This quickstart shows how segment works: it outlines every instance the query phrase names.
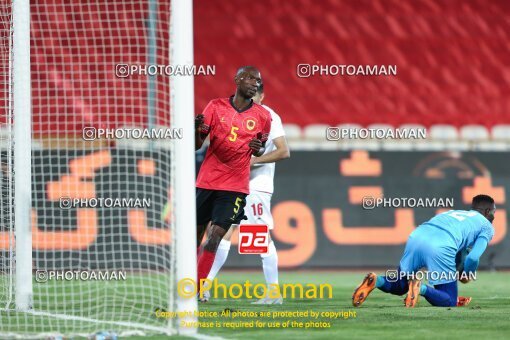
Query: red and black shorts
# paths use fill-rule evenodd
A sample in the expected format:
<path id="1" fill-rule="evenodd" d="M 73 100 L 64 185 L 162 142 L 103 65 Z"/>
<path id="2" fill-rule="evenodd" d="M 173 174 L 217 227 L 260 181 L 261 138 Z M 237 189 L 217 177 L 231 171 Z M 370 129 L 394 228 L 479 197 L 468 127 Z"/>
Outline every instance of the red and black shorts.
<path id="1" fill-rule="evenodd" d="M 217 225 L 226 230 L 228 230 L 232 224 L 240 224 L 241 221 L 246 218 L 244 214 L 244 208 L 246 204 L 246 200 L 247 194 L 237 192 L 205 189 L 197 188 L 196 193 L 197 221 L 197 225 L 207 225 L 211 220 L 212 224 Z"/>

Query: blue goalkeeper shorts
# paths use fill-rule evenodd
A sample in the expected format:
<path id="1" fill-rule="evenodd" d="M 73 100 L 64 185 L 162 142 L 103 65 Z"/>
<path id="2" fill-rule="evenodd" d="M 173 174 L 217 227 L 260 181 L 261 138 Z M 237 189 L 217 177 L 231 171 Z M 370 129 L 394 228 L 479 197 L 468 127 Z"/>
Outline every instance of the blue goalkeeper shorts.
<path id="1" fill-rule="evenodd" d="M 451 236 L 445 231 L 431 225 L 423 224 L 414 230 L 409 237 L 400 264 L 401 271 L 408 274 L 412 274 L 417 272 L 423 268 L 427 268 L 429 283 L 433 285 L 445 284 L 456 281 L 456 262 L 457 248 Z"/>

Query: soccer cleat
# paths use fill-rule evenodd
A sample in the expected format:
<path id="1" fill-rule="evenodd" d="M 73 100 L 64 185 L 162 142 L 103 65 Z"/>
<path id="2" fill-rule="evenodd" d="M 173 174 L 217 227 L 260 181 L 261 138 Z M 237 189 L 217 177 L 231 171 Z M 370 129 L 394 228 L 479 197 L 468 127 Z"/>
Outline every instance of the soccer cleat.
<path id="1" fill-rule="evenodd" d="M 375 284 L 376 284 L 377 275 L 372 272 L 367 274 L 360 285 L 356 289 L 353 294 L 352 299 L 352 303 L 354 307 L 359 307 L 366 299 L 371 292 L 376 288 Z"/>
<path id="2" fill-rule="evenodd" d="M 421 281 L 419 280 L 410 280 L 409 283 L 409 288 L 408 293 L 404 301 L 406 309 L 407 308 L 414 308 L 417 304 L 419 299 L 420 293 Z"/>
<path id="3" fill-rule="evenodd" d="M 251 303 L 251 304 L 258 305 L 268 305 L 275 304 L 279 305 L 283 304 L 283 298 L 272 298 L 266 297 L 268 298 L 263 298 Z"/>
<path id="4" fill-rule="evenodd" d="M 469 305 L 472 299 L 471 297 L 465 297 L 459 296 L 457 299 L 457 307 L 461 307 Z"/>

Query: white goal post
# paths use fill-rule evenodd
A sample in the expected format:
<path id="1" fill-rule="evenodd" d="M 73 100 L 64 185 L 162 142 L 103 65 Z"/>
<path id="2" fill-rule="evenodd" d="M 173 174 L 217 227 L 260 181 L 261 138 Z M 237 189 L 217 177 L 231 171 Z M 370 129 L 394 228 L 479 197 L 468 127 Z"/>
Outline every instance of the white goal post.
<path id="1" fill-rule="evenodd" d="M 20 311 L 28 311 L 32 309 L 32 237 L 30 217 L 31 205 L 31 164 L 31 96 L 30 55 L 30 5 L 29 0 L 14 0 L 12 14 L 13 18 L 12 33 L 13 42 L 12 47 L 12 85 L 14 129 L 14 202 L 15 208 L 14 212 L 15 232 L 15 297 L 16 309 Z"/>
<path id="2" fill-rule="evenodd" d="M 176 224 L 189 227 L 179 228 L 176 242 L 177 254 L 188 254 L 184 256 L 177 256 L 177 281 L 188 278 L 196 279 L 197 275 L 197 264 L 196 252 L 189 254 L 189 249 L 196 249 L 196 212 L 195 191 L 190 191 L 195 185 L 195 146 L 194 133 L 188 133 L 183 136 L 182 147 L 175 149 L 175 180 L 176 200 L 175 204 L 176 210 Z M 172 12 L 177 15 L 172 15 L 171 28 L 172 43 L 170 47 L 171 53 L 170 59 L 174 65 L 193 65 L 193 16 L 192 1 L 174 1 L 172 3 Z M 177 127 L 182 127 L 184 131 L 194 131 L 194 120 L 190 119 L 189 112 L 194 112 L 194 84 L 192 76 L 173 77 L 171 94 L 174 120 Z M 190 315 L 186 312 L 198 310 L 197 299 L 185 299 L 177 295 L 177 311 L 184 315 L 182 322 L 196 324 L 197 319 L 196 314 Z M 196 334 L 196 327 L 183 327 L 180 321 L 178 327 L 180 334 Z"/>

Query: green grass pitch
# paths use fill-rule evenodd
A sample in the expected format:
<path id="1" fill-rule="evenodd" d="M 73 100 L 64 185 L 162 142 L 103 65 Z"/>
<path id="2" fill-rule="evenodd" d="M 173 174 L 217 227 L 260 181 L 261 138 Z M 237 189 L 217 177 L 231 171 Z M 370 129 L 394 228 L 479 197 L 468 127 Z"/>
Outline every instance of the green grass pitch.
<path id="1" fill-rule="evenodd" d="M 247 300 L 232 301 L 216 300 L 200 305 L 202 309 L 219 311 L 226 307 L 248 311 L 277 310 L 356 311 L 356 318 L 330 320 L 322 319 L 332 324 L 330 329 L 238 329 L 234 331 L 226 329 L 203 330 L 203 334 L 216 335 L 226 338 L 251 339 L 290 339 L 303 337 L 316 339 L 379 339 L 422 338 L 435 339 L 439 338 L 452 339 L 484 338 L 501 339 L 510 337 L 510 273 L 497 273 L 479 272 L 477 281 L 465 285 L 459 283 L 459 293 L 463 296 L 471 296 L 473 300 L 469 306 L 460 308 L 444 308 L 432 307 L 425 299 L 421 298 L 417 308 L 407 309 L 403 307 L 403 297 L 387 294 L 375 289 L 360 308 L 352 308 L 351 301 L 352 292 L 364 277 L 364 273 L 324 272 L 307 272 L 287 273 L 280 274 L 281 283 L 330 283 L 334 288 L 333 299 L 313 300 L 297 300 L 287 299 L 282 306 L 256 306 L 249 304 Z M 248 279 L 254 282 L 260 282 L 262 274 L 224 273 L 219 278 L 222 282 L 233 283 Z"/>
<path id="2" fill-rule="evenodd" d="M 284 311 L 301 311 L 312 310 L 316 312 L 356 311 L 356 317 L 333 319 L 320 318 L 315 320 L 329 323 L 331 327 L 318 329 L 290 328 L 268 328 L 269 322 L 283 322 L 290 320 L 306 322 L 311 318 L 278 318 L 274 319 L 248 318 L 237 319 L 219 318 L 218 322 L 235 321 L 267 321 L 265 328 L 241 328 L 233 329 L 223 328 L 201 329 L 201 334 L 231 339 L 299 339 L 303 338 L 318 339 L 470 339 L 483 337 L 487 339 L 508 339 L 510 335 L 510 272 L 493 273 L 479 272 L 477 281 L 464 285 L 459 283 L 459 293 L 463 296 L 470 296 L 474 299 L 468 307 L 456 308 L 439 308 L 430 306 L 426 300 L 421 298 L 417 308 L 407 309 L 403 307 L 403 297 L 386 294 L 375 289 L 362 307 L 354 308 L 351 304 L 351 296 L 354 289 L 361 281 L 365 272 L 330 272 L 300 271 L 280 273 L 280 284 L 287 283 L 315 284 L 328 283 L 333 286 L 333 298 L 312 300 L 302 299 L 286 299 L 281 306 L 269 306 L 251 305 L 249 299 L 213 299 L 207 303 L 199 305 L 200 310 L 221 312 L 227 307 L 241 312 Z M 218 278 L 220 283 L 231 284 L 236 283 L 243 284 L 246 279 L 254 284 L 263 282 L 262 272 L 223 272 Z M 116 305 L 126 305 L 126 301 L 102 301 L 101 297 L 93 299 L 104 312 L 104 318 L 117 316 Z M 131 289 L 130 307 L 151 314 L 153 306 L 137 303 L 137 295 L 144 292 L 139 289 Z M 83 296 L 88 300 L 94 294 L 108 293 L 108 284 L 104 283 L 104 289 L 90 291 L 91 296 Z M 51 325 L 65 332 L 64 323 L 54 320 Z M 24 321 L 30 324 L 49 321 L 34 317 Z M 168 337 L 154 335 L 143 339 L 163 339 Z M 4 311 L 0 315 L 0 322 L 6 322 L 6 315 Z M 216 319 L 202 317 L 200 321 L 215 321 Z M 140 281 L 135 285 L 139 287 L 147 282 Z M 142 339 L 141 337 L 129 337 L 129 339 Z"/>

